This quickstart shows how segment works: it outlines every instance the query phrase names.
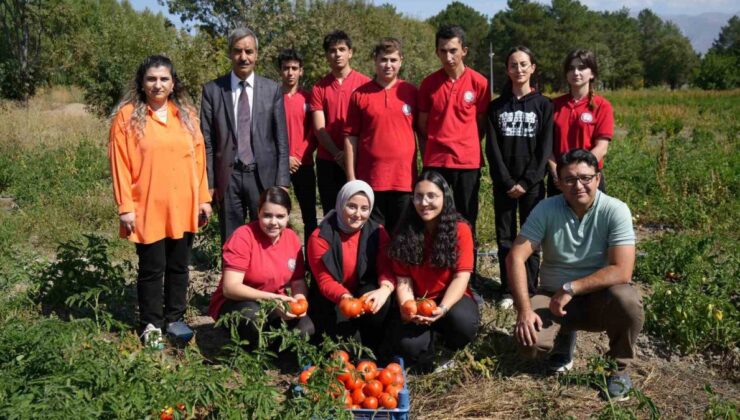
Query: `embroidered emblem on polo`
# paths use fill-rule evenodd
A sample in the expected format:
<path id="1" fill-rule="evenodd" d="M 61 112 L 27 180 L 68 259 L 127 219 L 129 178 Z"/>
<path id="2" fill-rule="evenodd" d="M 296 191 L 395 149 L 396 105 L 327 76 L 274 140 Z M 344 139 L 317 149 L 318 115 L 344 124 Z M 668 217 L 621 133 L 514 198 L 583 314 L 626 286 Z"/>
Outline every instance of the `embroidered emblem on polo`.
<path id="1" fill-rule="evenodd" d="M 294 272 L 296 267 L 296 259 L 294 258 L 290 258 L 288 261 L 288 267 L 291 272 Z"/>
<path id="2" fill-rule="evenodd" d="M 412 114 L 412 107 L 408 104 L 403 104 L 402 109 L 402 113 L 403 111 L 404 115 L 408 116 Z"/>
<path id="3" fill-rule="evenodd" d="M 585 112 L 580 115 L 580 120 L 585 123 L 589 123 L 593 122 L 593 115 L 589 112 Z"/>
<path id="4" fill-rule="evenodd" d="M 471 91 L 465 91 L 463 97 L 464 101 L 468 103 L 472 103 L 474 101 L 475 97 L 474 93 Z"/>

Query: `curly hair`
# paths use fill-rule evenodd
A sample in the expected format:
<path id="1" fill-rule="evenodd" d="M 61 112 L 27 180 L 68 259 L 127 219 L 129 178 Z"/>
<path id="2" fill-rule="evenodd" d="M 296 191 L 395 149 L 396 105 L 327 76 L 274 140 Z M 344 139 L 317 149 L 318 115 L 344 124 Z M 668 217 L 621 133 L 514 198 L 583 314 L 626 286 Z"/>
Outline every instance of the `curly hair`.
<path id="1" fill-rule="evenodd" d="M 139 139 L 143 136 L 144 128 L 146 124 L 147 108 L 147 98 L 143 87 L 146 74 L 150 68 L 165 67 L 170 71 L 173 82 L 173 89 L 168 98 L 178 109 L 182 123 L 192 135 L 196 131 L 197 121 L 193 121 L 196 117 L 197 111 L 186 91 L 175 70 L 172 62 L 168 57 L 161 55 L 153 55 L 146 58 L 139 66 L 133 80 L 129 83 L 129 87 L 121 100 L 114 108 L 109 119 L 112 121 L 118 113 L 120 109 L 129 103 L 133 105 L 134 109 L 130 119 L 127 123 L 127 128 L 132 129 Z"/>
<path id="2" fill-rule="evenodd" d="M 435 232 L 432 234 L 429 260 L 432 266 L 442 268 L 455 268 L 458 259 L 457 226 L 458 221 L 464 220 L 456 210 L 452 190 L 442 176 L 437 172 L 429 170 L 422 173 L 415 182 L 415 186 L 422 181 L 429 181 L 436 185 L 443 193 L 443 206 Z M 421 265 L 425 260 L 424 247 L 425 224 L 417 212 L 412 199 L 403 214 L 389 248 L 388 252 L 389 258 L 411 265 Z"/>

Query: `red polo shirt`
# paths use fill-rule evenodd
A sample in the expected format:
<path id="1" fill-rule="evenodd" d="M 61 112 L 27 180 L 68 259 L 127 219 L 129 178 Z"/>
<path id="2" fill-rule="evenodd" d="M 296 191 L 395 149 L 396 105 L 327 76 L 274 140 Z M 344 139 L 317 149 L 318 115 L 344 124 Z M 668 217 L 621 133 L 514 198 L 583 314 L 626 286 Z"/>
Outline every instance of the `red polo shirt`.
<path id="1" fill-rule="evenodd" d="M 273 244 L 271 239 L 264 234 L 259 226 L 259 221 L 255 221 L 237 228 L 223 246 L 223 270 L 237 271 L 244 274 L 243 284 L 259 290 L 273 293 L 284 294 L 286 285 L 290 282 L 304 279 L 304 262 L 301 248 L 302 242 L 296 233 L 290 229 L 285 229 L 277 242 Z M 208 312 L 215 321 L 218 317 L 222 306 L 225 301 L 223 294 L 223 276 L 219 285 L 212 296 Z"/>
<path id="2" fill-rule="evenodd" d="M 331 137 L 334 143 L 340 150 L 344 150 L 344 125 L 346 120 L 350 97 L 354 90 L 371 80 L 369 77 L 357 71 L 352 70 L 343 81 L 341 85 L 331 72 L 322 79 L 313 87 L 310 105 L 311 112 L 320 111 L 324 112 L 326 130 Z M 333 156 L 319 144 L 318 149 L 317 158 L 332 161 L 334 160 Z"/>
<path id="3" fill-rule="evenodd" d="M 318 285 L 321 294 L 334 303 L 338 303 L 343 294 L 355 294 L 357 285 L 357 274 L 356 270 L 359 241 L 361 234 L 359 230 L 351 234 L 340 233 L 342 254 L 343 258 L 342 265 L 343 279 L 335 279 L 326 267 L 321 258 L 330 248 L 330 244 L 319 236 L 320 229 L 316 229 L 309 238 L 307 256 L 310 266 Z M 376 271 L 378 275 L 378 286 L 382 280 L 387 280 L 395 284 L 395 277 L 390 267 L 390 262 L 386 252 L 390 239 L 385 229 L 381 226 L 379 246 L 376 261 Z"/>
<path id="4" fill-rule="evenodd" d="M 431 299 L 439 301 L 447 289 L 455 274 L 459 272 L 473 272 L 474 248 L 472 232 L 468 222 L 458 222 L 457 229 L 458 258 L 455 269 L 434 267 L 429 260 L 429 249 L 431 245 L 431 238 L 425 233 L 425 245 L 424 260 L 421 265 L 409 265 L 392 259 L 393 272 L 400 277 L 408 277 L 412 279 L 414 296 L 419 297 L 425 296 Z M 469 287 L 464 294 L 472 296 Z"/>
<path id="5" fill-rule="evenodd" d="M 557 98 L 553 101 L 554 109 L 553 118 L 554 122 L 553 151 L 556 162 L 564 154 L 573 149 L 580 148 L 591 150 L 595 145 L 595 140 L 599 138 L 606 138 L 611 140 L 613 136 L 614 119 L 612 106 L 609 101 L 600 96 L 594 95 L 593 99 L 595 110 L 588 109 L 588 99 L 584 98 L 576 103 L 570 93 Z M 603 161 L 599 161 L 599 168 L 603 167 Z"/>
<path id="6" fill-rule="evenodd" d="M 414 120 L 417 114 L 417 89 L 411 84 L 399 79 L 392 87 L 386 89 L 373 80 L 358 88 L 351 97 L 344 131 L 345 135 L 358 137 L 356 156 L 357 167 L 356 178 L 366 181 L 375 191 L 399 191 L 410 192 L 416 175 L 416 143 L 414 129 Z"/>
<path id="7" fill-rule="evenodd" d="M 289 142 L 289 155 L 300 160 L 302 165 L 313 165 L 313 153 L 318 145 L 312 129 L 308 111 L 309 107 L 310 94 L 301 88 L 294 95 L 287 94 L 283 94 Z"/>
<path id="8" fill-rule="evenodd" d="M 464 169 L 476 169 L 484 165 L 477 124 L 477 116 L 486 112 L 491 99 L 488 89 L 488 82 L 486 78 L 467 66 L 462 75 L 453 82 L 442 68 L 423 80 L 419 90 L 419 112 L 428 113 L 427 138 L 423 159 L 424 166 Z"/>

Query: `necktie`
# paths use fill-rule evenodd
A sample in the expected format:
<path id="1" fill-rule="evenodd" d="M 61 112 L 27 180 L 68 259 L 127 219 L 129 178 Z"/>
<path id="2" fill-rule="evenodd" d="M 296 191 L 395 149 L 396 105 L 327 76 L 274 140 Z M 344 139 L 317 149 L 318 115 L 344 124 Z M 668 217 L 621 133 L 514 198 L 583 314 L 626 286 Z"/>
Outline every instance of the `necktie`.
<path id="1" fill-rule="evenodd" d="M 238 112 L 237 123 L 238 157 L 241 162 L 245 164 L 249 164 L 253 162 L 253 155 L 251 143 L 251 121 L 249 100 L 246 89 L 247 85 L 247 81 L 240 81 L 241 91 L 239 97 L 237 112 Z"/>

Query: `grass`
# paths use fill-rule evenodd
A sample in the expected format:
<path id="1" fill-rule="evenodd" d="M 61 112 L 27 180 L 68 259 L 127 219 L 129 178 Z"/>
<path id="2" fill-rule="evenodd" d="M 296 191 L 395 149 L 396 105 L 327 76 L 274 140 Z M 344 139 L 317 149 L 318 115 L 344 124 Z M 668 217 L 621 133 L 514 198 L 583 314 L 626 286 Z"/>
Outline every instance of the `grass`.
<path id="1" fill-rule="evenodd" d="M 205 353 L 197 344 L 154 354 L 142 350 L 129 328 L 133 323 L 130 261 L 134 261 L 133 246 L 117 238 L 116 218 L 106 157 L 107 123 L 89 116 L 71 102 L 80 100 L 80 92 L 54 88 L 33 99 L 26 110 L 5 102 L 0 105 L 0 418 L 35 418 L 156 417 L 162 407 L 185 403 L 185 413 L 176 410 L 176 418 L 253 417 L 303 418 L 334 413 L 335 402 L 322 397 L 285 400 L 283 396 L 292 378 L 274 373 L 269 351 L 250 355 L 233 346 L 217 354 Z M 733 223 L 738 211 L 740 160 L 736 115 L 740 115 L 740 91 L 722 92 L 607 92 L 615 108 L 617 132 L 605 164 L 609 193 L 628 203 L 642 237 L 635 277 L 645 292 L 647 351 L 721 358 L 722 371 L 711 371 L 716 379 L 675 377 L 676 366 L 663 357 L 651 356 L 639 364 L 634 379 L 641 394 L 625 405 L 606 404 L 596 396 L 596 365 L 581 364 L 573 382 L 543 377 L 537 364 L 518 358 L 509 332 L 514 321 L 514 313 L 484 307 L 484 324 L 476 341 L 457 355 L 458 367 L 443 373 L 411 377 L 412 414 L 417 417 L 522 417 L 553 418 L 574 417 L 628 418 L 653 416 L 652 402 L 665 417 L 737 418 L 737 396 L 721 377 L 737 380 L 740 363 L 736 349 L 740 332 L 738 306 L 738 232 Z M 490 178 L 485 168 L 481 182 L 478 240 L 483 251 L 495 246 Z M 199 269 L 218 273 L 218 246 L 214 225 L 196 241 L 195 261 Z M 270 339 L 286 338 L 316 364 L 328 364 L 324 356 L 339 344 L 327 343 L 322 347 L 308 346 L 283 331 Z M 584 359 L 604 348 L 599 336 L 586 336 L 578 341 Z M 194 292 L 188 314 L 199 314 L 205 291 Z M 497 268 L 486 260 L 479 265 L 484 275 L 495 278 Z M 486 287 L 488 299 L 496 287 Z"/>

